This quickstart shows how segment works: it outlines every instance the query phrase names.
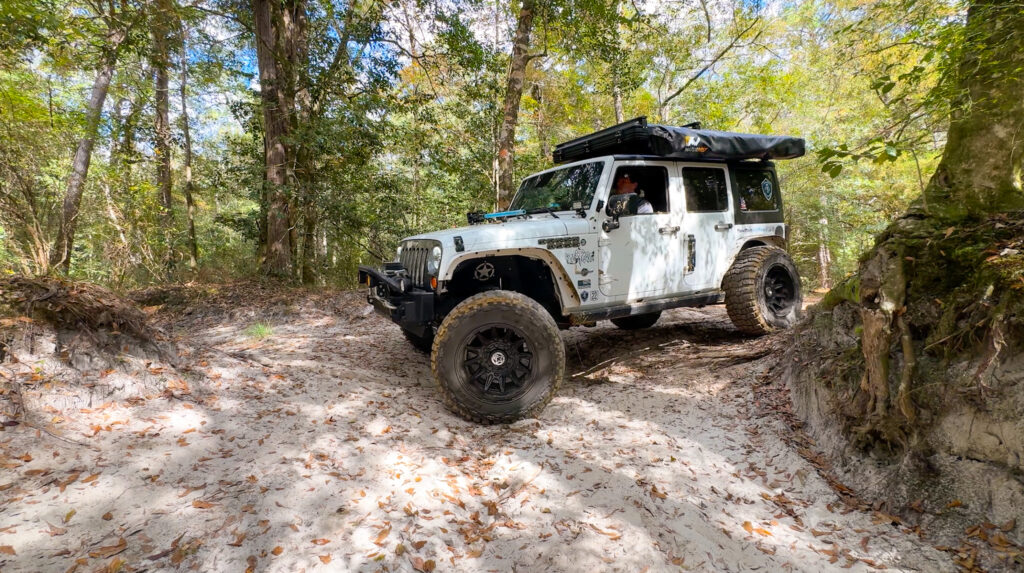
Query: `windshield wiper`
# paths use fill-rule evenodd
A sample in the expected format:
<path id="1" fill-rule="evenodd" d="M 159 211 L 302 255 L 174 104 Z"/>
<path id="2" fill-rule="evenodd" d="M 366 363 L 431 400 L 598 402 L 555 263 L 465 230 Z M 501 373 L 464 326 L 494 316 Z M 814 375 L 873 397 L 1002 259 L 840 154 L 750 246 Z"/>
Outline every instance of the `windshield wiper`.
<path id="1" fill-rule="evenodd" d="M 556 219 L 560 218 L 554 213 L 562 209 L 557 206 L 550 206 L 548 207 L 542 207 L 526 210 L 526 214 L 530 215 L 537 214 L 549 213 Z"/>

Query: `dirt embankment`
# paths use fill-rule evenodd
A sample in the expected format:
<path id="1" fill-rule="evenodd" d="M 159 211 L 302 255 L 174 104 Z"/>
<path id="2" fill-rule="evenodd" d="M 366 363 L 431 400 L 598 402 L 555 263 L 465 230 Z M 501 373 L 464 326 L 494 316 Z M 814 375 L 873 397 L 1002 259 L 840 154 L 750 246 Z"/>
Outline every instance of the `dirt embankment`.
<path id="1" fill-rule="evenodd" d="M 722 308 L 673 310 L 645 332 L 625 332 L 608 325 L 564 331 L 571 377 L 539 419 L 488 427 L 466 423 L 445 411 L 433 388 L 428 361 L 404 340 L 397 328 L 369 312 L 361 293 L 304 291 L 248 284 L 138 294 L 158 341 L 176 349 L 173 358 L 140 358 L 131 343 L 102 347 L 103 363 L 71 363 L 58 352 L 30 354 L 17 342 L 1 366 L 5 385 L 15 380 L 36 405 L 69 387 L 90 390 L 93 403 L 28 412 L 32 423 L 6 426 L 0 436 L 0 566 L 4 571 L 196 568 L 202 570 L 363 570 L 370 571 L 787 570 L 872 569 L 953 570 L 949 554 L 934 549 L 911 524 L 862 501 L 836 480 L 811 443 L 793 432 L 784 389 L 767 374 L 785 338 L 746 339 L 734 332 Z M 103 386 L 114 376 L 146 378 L 127 399 Z M 109 324 L 96 326 L 115 340 L 128 335 Z"/>
<path id="2" fill-rule="evenodd" d="M 865 285 L 853 279 L 836 288 L 795 332 L 793 341 L 775 373 L 791 387 L 794 407 L 818 445 L 835 464 L 844 481 L 857 484 L 865 497 L 881 500 L 894 512 L 926 528 L 944 545 L 956 547 L 960 564 L 1013 569 L 1024 566 L 1024 411 L 1024 221 L 1002 217 L 969 226 L 947 227 L 925 220 L 909 220 L 881 238 L 873 256 L 862 263 L 867 275 L 877 262 L 902 271 L 886 275 L 901 277 L 900 300 L 893 329 L 868 328 L 864 321 L 882 313 L 887 285 Z M 975 560 L 973 546 L 994 550 L 982 561 Z M 880 371 L 881 388 L 868 379 Z"/>

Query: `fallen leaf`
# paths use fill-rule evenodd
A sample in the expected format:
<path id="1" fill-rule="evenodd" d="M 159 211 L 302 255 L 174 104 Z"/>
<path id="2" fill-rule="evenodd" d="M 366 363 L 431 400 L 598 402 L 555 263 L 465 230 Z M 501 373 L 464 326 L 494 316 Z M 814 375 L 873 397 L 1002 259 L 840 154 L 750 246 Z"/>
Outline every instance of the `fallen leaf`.
<path id="1" fill-rule="evenodd" d="M 51 536 L 57 536 L 65 534 L 67 531 L 67 529 L 56 526 L 47 522 L 47 525 L 49 525 L 49 530 L 46 532 Z"/>
<path id="2" fill-rule="evenodd" d="M 227 545 L 235 547 L 240 547 L 245 539 L 247 534 L 243 532 L 244 533 L 237 534 L 236 539 L 232 542 Z"/>
<path id="3" fill-rule="evenodd" d="M 125 561 L 118 557 L 111 561 L 103 570 L 107 573 L 116 573 L 120 571 L 126 563 Z"/>
<path id="4" fill-rule="evenodd" d="M 93 474 L 82 480 L 82 483 L 90 483 L 94 481 L 98 478 L 100 474 L 96 473 L 97 474 Z"/>
<path id="5" fill-rule="evenodd" d="M 114 556 L 123 551 L 127 548 L 127 543 L 126 541 L 122 536 L 116 545 L 102 547 L 94 551 L 89 552 L 89 557 L 103 559 Z"/>
<path id="6" fill-rule="evenodd" d="M 70 520 L 76 513 L 76 510 L 73 509 L 66 513 L 66 514 L 63 519 L 63 523 L 67 524 Z"/>
<path id="7" fill-rule="evenodd" d="M 271 552 L 273 555 L 278 556 L 282 554 L 284 549 L 280 546 L 275 546 Z"/>
<path id="8" fill-rule="evenodd" d="M 330 543 L 330 539 L 318 538 L 320 539 L 316 539 L 312 540 L 312 543 L 316 545 L 324 545 Z"/>
<path id="9" fill-rule="evenodd" d="M 106 512 L 102 517 L 103 520 L 110 521 L 112 518 L 113 517 L 111 512 Z"/>
<path id="10" fill-rule="evenodd" d="M 330 554 L 326 554 L 328 555 L 320 555 L 319 558 L 321 562 L 325 564 L 329 564 L 330 563 L 332 558 Z"/>
<path id="11" fill-rule="evenodd" d="M 0 546 L 0 554 L 12 555 L 16 555 L 16 553 L 13 547 L 9 545 L 2 545 L 4 546 Z"/>
<path id="12" fill-rule="evenodd" d="M 946 508 L 948 509 L 962 506 L 962 501 L 958 499 L 956 499 L 947 504 Z"/>
<path id="13" fill-rule="evenodd" d="M 412 544 L 414 548 L 414 549 L 419 550 L 426 544 L 426 541 L 417 541 Z"/>
<path id="14" fill-rule="evenodd" d="M 217 504 L 201 500 L 195 500 L 191 503 L 193 507 L 201 509 L 208 509 L 213 507 Z"/>
<path id="15" fill-rule="evenodd" d="M 374 541 L 375 545 L 381 546 L 384 544 L 385 540 L 391 532 L 391 526 L 389 525 L 382 530 L 378 535 Z"/>

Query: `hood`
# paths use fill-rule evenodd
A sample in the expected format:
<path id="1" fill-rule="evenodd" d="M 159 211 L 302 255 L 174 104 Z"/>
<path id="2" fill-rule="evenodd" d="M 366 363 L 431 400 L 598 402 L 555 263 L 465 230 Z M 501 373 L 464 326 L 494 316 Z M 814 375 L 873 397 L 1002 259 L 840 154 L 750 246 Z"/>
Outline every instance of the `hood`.
<path id="1" fill-rule="evenodd" d="M 536 239 L 563 236 L 567 233 L 567 223 L 569 219 L 580 220 L 575 214 L 567 212 L 556 219 L 548 214 L 537 215 L 495 223 L 487 223 L 431 232 L 409 237 L 402 241 L 421 240 L 435 240 L 441 242 L 445 252 L 451 252 L 454 247 L 454 237 L 461 236 L 465 251 L 484 250 L 499 248 L 506 246 L 522 246 L 526 243 L 536 245 Z"/>

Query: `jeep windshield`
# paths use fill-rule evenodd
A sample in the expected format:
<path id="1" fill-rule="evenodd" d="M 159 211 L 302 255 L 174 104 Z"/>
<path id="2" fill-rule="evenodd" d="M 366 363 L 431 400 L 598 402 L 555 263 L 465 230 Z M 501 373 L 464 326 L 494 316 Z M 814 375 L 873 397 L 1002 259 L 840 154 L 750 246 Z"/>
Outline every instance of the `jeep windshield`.
<path id="1" fill-rule="evenodd" d="M 602 174 L 605 162 L 599 161 L 572 166 L 535 175 L 523 181 L 508 209 L 513 210 L 521 209 L 530 212 L 536 212 L 584 209 L 589 208 Z"/>

